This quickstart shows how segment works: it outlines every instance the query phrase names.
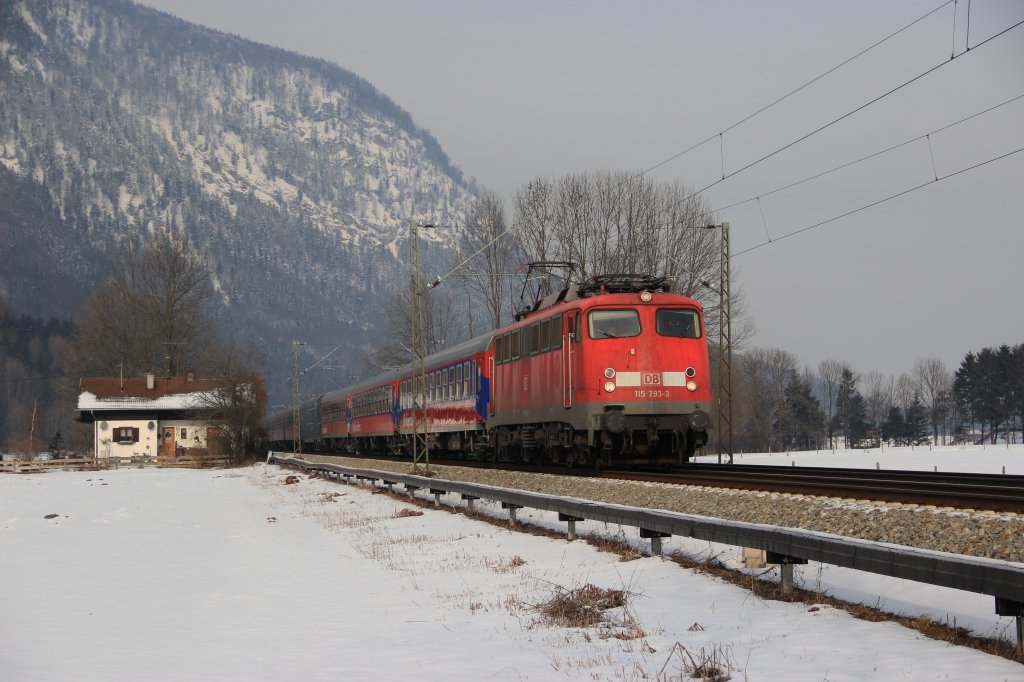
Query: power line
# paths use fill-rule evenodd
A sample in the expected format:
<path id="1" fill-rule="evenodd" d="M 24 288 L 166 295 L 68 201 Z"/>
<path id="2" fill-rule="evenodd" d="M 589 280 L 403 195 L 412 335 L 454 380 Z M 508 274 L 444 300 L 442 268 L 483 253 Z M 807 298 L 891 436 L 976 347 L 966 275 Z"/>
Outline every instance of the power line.
<path id="1" fill-rule="evenodd" d="M 1006 158 L 1023 151 L 1024 146 L 1001 155 L 926 182 L 841 214 L 761 243 L 733 254 L 733 258 L 759 249 L 787 238 L 799 235 L 827 224 L 910 193 L 932 184 L 954 177 Z"/>
<path id="2" fill-rule="evenodd" d="M 703 188 L 695 192 L 687 198 L 700 195 L 707 190 L 736 175 L 753 167 L 800 143 L 891 95 L 971 52 L 964 52 L 940 63 L 932 67 L 865 103 L 829 122 L 746 165 L 714 181 Z M 1024 19 L 992 36 L 972 47 L 972 52 L 995 39 L 1024 24 Z"/>
<path id="3" fill-rule="evenodd" d="M 710 142 L 780 103 L 794 95 L 893 38 L 947 6 L 955 2 L 955 0 L 947 0 L 930 11 L 859 52 L 750 114 L 720 131 L 689 147 L 638 173 L 632 179 L 642 176 L 685 155 Z"/>
<path id="4" fill-rule="evenodd" d="M 1022 94 L 938 128 L 887 148 L 839 165 L 764 193 L 715 209 L 714 213 L 757 200 L 844 169 L 903 147 L 949 129 L 1024 98 L 1024 94 Z"/>

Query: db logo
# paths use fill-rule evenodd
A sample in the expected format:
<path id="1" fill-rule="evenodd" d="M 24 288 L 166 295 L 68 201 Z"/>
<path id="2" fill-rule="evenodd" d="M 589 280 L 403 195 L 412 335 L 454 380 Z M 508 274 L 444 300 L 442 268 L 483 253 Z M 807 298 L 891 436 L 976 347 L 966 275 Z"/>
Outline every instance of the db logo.
<path id="1" fill-rule="evenodd" d="M 659 373 L 643 373 L 643 383 L 645 386 L 654 385 L 661 385 L 662 381 L 662 375 Z"/>

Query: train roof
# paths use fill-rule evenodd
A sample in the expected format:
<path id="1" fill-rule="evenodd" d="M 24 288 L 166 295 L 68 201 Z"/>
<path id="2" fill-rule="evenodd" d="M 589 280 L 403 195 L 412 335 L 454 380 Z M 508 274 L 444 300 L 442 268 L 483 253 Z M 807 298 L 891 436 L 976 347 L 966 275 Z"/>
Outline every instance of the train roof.
<path id="1" fill-rule="evenodd" d="M 424 360 L 425 367 L 428 371 L 438 367 L 445 366 L 484 351 L 493 337 L 493 333 L 488 333 L 427 356 Z M 401 367 L 373 376 L 353 385 L 327 393 L 323 397 L 324 401 L 333 400 L 364 391 L 398 380 L 408 377 L 413 371 L 412 362 Z"/>

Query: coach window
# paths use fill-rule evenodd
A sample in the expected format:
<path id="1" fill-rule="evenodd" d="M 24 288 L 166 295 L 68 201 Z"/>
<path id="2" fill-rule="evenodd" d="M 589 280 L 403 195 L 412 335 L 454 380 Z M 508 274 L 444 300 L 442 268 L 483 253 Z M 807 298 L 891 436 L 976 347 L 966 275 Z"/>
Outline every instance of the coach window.
<path id="1" fill-rule="evenodd" d="M 696 339 L 701 337 L 698 311 L 690 309 L 658 309 L 656 315 L 656 330 L 659 335 L 671 337 Z"/>
<path id="2" fill-rule="evenodd" d="M 456 366 L 456 398 L 459 399 L 463 398 L 464 394 L 463 385 L 463 367 L 460 363 L 460 365 Z"/>
<path id="3" fill-rule="evenodd" d="M 593 310 L 588 317 L 590 338 L 595 339 L 623 338 L 639 336 L 640 332 L 639 316 L 636 310 L 627 310 Z"/>
<path id="4" fill-rule="evenodd" d="M 463 363 L 463 395 L 468 398 L 472 395 L 470 374 L 471 364 L 468 360 L 467 362 Z"/>
<path id="5" fill-rule="evenodd" d="M 520 358 L 520 346 L 521 334 L 520 330 L 516 330 L 510 334 L 510 351 L 509 355 L 511 361 Z"/>

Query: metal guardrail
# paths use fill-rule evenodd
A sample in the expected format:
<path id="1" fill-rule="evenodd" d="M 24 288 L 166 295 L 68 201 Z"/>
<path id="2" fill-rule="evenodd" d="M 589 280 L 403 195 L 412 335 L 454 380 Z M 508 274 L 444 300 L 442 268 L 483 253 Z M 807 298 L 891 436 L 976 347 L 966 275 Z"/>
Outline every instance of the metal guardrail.
<path id="1" fill-rule="evenodd" d="M 814 561 L 897 578 L 994 596 L 998 615 L 1016 615 L 1019 648 L 1024 604 L 1024 563 L 955 554 L 904 546 L 885 544 L 819 532 L 711 518 L 675 512 L 625 506 L 502 488 L 486 485 L 322 463 L 271 454 L 267 460 L 302 468 L 400 484 L 437 493 L 456 493 L 472 498 L 495 501 L 511 508 L 528 508 L 556 512 L 566 517 L 637 527 L 645 537 L 656 537 L 660 534 L 693 538 L 734 546 L 761 549 L 788 559 Z"/>

